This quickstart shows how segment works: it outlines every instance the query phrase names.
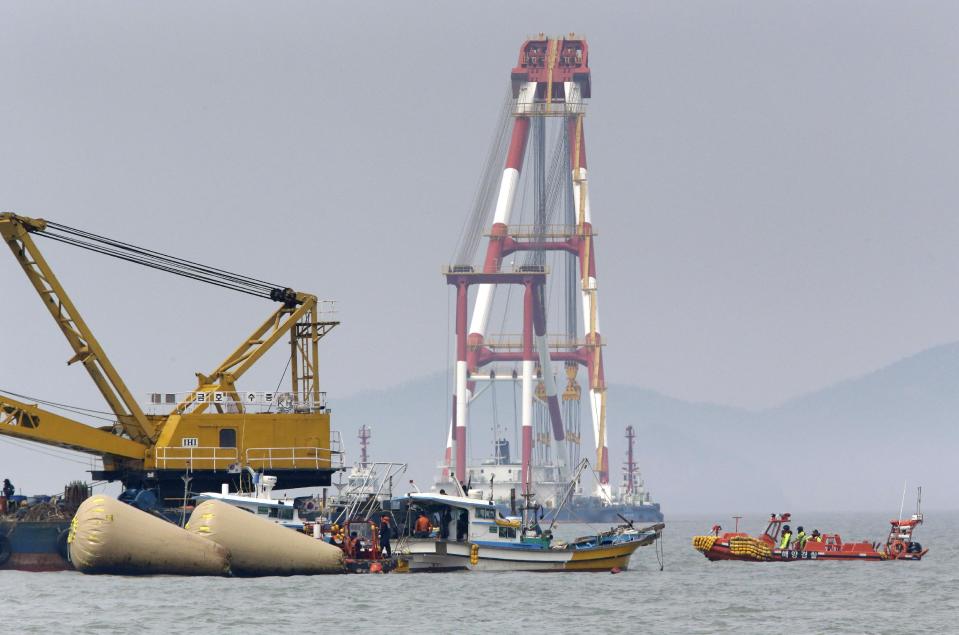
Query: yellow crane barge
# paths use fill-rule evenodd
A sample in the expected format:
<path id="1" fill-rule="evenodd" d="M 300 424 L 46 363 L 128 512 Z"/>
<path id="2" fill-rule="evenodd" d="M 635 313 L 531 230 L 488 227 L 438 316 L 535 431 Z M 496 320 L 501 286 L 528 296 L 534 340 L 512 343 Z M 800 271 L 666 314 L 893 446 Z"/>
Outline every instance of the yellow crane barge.
<path id="1" fill-rule="evenodd" d="M 189 474 L 194 491 L 218 490 L 222 482 L 237 482 L 245 466 L 277 476 L 277 488 L 330 485 L 331 474 L 343 464 L 331 443 L 330 416 L 320 389 L 318 369 L 318 342 L 339 322 L 321 319 L 317 297 L 288 288 L 193 262 L 44 220 L 0 213 L 0 233 L 74 352 L 67 363 L 83 365 L 117 419 L 113 425 L 96 428 L 0 393 L 0 434 L 96 455 L 102 459 L 103 469 L 92 473 L 93 479 L 121 481 L 126 488 L 158 489 L 162 500 L 183 499 L 184 476 Z M 139 405 L 37 247 L 35 235 L 281 303 L 221 364 L 208 373 L 198 373 L 194 390 L 176 398 L 167 414 L 146 414 Z M 268 396 L 269 408 L 253 393 L 241 393 L 235 383 L 272 347 L 285 337 L 290 347 L 291 392 Z"/>

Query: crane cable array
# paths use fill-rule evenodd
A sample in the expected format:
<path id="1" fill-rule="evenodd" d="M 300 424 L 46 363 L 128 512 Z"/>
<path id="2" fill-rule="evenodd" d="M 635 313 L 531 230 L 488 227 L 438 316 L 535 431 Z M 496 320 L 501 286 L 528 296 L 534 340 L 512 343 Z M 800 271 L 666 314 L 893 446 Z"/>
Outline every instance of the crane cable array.
<path id="1" fill-rule="evenodd" d="M 284 285 L 276 284 L 183 259 L 57 223 L 46 221 L 46 228 L 33 234 L 38 236 L 130 262 L 249 295 L 295 304 L 295 293 Z"/>
<path id="2" fill-rule="evenodd" d="M 468 264 L 473 261 L 485 228 L 490 224 L 499 189 L 499 184 L 509 145 L 512 116 L 516 103 L 510 88 L 507 88 L 500 110 L 497 122 L 493 131 L 484 169 L 477 185 L 471 210 L 461 230 L 459 241 L 452 264 Z"/>

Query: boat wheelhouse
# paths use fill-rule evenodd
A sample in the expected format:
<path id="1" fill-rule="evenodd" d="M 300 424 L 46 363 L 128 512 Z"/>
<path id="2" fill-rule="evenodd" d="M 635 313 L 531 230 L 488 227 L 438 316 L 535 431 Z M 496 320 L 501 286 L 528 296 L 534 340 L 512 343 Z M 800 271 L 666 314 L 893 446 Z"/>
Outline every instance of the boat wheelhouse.
<path id="1" fill-rule="evenodd" d="M 228 485 L 224 484 L 220 493 L 212 492 L 205 492 L 198 494 L 195 498 L 197 504 L 207 500 L 219 500 L 286 527 L 300 531 L 304 529 L 304 522 L 299 515 L 293 500 L 278 500 L 271 497 L 272 490 L 277 480 L 275 476 L 255 474 L 254 483 L 254 489 L 253 494 L 229 493 Z"/>

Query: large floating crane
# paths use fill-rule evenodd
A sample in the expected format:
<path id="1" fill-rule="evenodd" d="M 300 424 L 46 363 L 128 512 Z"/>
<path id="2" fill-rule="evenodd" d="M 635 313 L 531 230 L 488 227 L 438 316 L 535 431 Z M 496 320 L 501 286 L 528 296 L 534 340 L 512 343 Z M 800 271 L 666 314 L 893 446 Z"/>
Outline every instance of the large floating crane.
<path id="1" fill-rule="evenodd" d="M 103 470 L 93 471 L 93 478 L 121 482 L 128 488 L 158 488 L 162 498 L 182 497 L 184 473 L 189 472 L 195 490 L 218 489 L 223 481 L 238 481 L 243 466 L 276 474 L 280 488 L 329 485 L 332 472 L 341 467 L 341 458 L 331 445 L 330 417 L 320 385 L 318 371 L 318 341 L 339 323 L 320 318 L 320 303 L 314 295 L 204 265 L 48 221 L 6 213 L 0 214 L 0 234 L 74 352 L 67 364 L 81 363 L 96 385 L 117 421 L 113 425 L 98 429 L 0 392 L 0 434 L 95 455 L 102 460 Z M 166 396 L 172 407 L 167 414 L 145 414 L 60 283 L 35 242 L 35 235 L 247 294 L 280 302 L 280 306 L 217 367 L 208 373 L 196 373 L 196 388 L 181 396 Z M 288 336 L 290 347 L 291 391 L 285 394 L 239 392 L 236 383 L 275 343 Z"/>
<path id="2" fill-rule="evenodd" d="M 530 490 L 530 480 L 548 479 L 560 494 L 573 466 L 579 462 L 581 388 L 576 380 L 580 366 L 586 368 L 588 408 L 592 422 L 597 480 L 596 496 L 608 501 L 610 497 L 605 371 L 603 361 L 593 223 L 588 190 L 584 121 L 587 100 L 592 94 L 587 40 L 572 33 L 555 39 L 542 34 L 524 41 L 511 76 L 511 90 L 478 197 L 453 265 L 446 272 L 447 283 L 456 288 L 456 353 L 450 425 L 441 484 L 452 478 L 464 482 L 487 481 L 495 470 L 497 482 L 509 487 L 518 473 L 511 464 L 501 471 L 486 464 L 469 466 L 467 448 L 472 405 L 482 390 L 476 383 L 504 380 L 520 384 L 521 456 L 519 485 L 524 494 Z M 565 332 L 554 337 L 547 333 L 547 305 L 552 281 L 564 300 Z M 498 297 L 506 300 L 503 321 L 491 318 L 497 291 L 511 286 L 522 291 L 523 300 L 510 306 L 508 290 Z M 497 323 L 506 324 L 512 307 L 522 332 L 518 339 L 489 331 Z M 523 167 L 527 157 L 533 166 L 528 173 L 533 206 L 528 217 L 521 217 L 524 196 Z M 486 253 L 477 267 L 476 250 L 485 227 Z M 551 158 L 547 158 L 548 125 L 556 136 Z M 550 252 L 560 271 L 552 275 L 545 263 Z M 540 498 L 551 503 L 544 482 L 540 482 Z M 513 371 L 494 368 L 494 363 L 515 365 Z M 503 166 L 499 176 L 490 170 L 499 160 Z M 556 380 L 566 378 L 565 391 Z M 470 312 L 470 289 L 474 291 Z"/>

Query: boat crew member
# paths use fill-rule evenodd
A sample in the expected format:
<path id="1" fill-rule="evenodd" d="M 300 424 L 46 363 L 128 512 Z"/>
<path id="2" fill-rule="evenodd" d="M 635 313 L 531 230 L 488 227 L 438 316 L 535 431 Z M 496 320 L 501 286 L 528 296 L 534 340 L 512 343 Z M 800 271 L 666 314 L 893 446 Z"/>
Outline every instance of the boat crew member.
<path id="1" fill-rule="evenodd" d="M 794 545 L 800 550 L 804 550 L 808 538 L 804 531 L 804 527 L 799 525 L 796 538 Z"/>
<path id="2" fill-rule="evenodd" d="M 780 550 L 788 549 L 792 535 L 789 525 L 784 525 L 779 547 Z"/>
<path id="3" fill-rule="evenodd" d="M 443 540 L 448 540 L 450 531 L 449 526 L 452 520 L 451 512 L 448 506 L 443 508 L 440 514 L 440 538 Z"/>
<path id="4" fill-rule="evenodd" d="M 465 541 L 468 534 L 468 510 L 462 509 L 458 517 L 456 525 L 457 533 L 457 542 Z"/>
<path id="5" fill-rule="evenodd" d="M 414 536 L 420 538 L 427 538 L 430 533 L 430 522 L 425 512 L 421 511 L 414 527 Z"/>
<path id="6" fill-rule="evenodd" d="M 818 529 L 814 529 L 811 535 L 811 539 L 815 542 L 822 542 L 822 537 Z"/>
<path id="7" fill-rule="evenodd" d="M 349 548 L 349 554 L 354 558 L 358 558 L 363 548 L 363 543 L 356 531 L 352 531 L 349 536 L 348 542 Z"/>
<path id="8" fill-rule="evenodd" d="M 6 497 L 8 500 L 15 495 L 15 488 L 9 479 L 4 479 L 3 482 L 2 492 L 4 497 Z"/>
<path id="9" fill-rule="evenodd" d="M 381 518 L 381 522 L 379 528 L 379 536 L 381 551 L 386 554 L 387 557 L 391 557 L 391 548 L 390 541 L 392 532 L 389 521 L 389 516 L 383 515 Z"/>

